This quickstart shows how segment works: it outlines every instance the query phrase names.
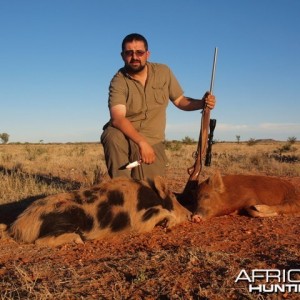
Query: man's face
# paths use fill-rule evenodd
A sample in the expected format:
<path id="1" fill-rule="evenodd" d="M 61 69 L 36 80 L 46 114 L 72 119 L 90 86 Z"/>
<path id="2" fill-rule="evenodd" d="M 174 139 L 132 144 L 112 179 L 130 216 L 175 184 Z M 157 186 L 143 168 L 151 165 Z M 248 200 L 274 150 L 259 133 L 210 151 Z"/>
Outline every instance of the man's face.
<path id="1" fill-rule="evenodd" d="M 126 43 L 125 46 L 124 50 L 121 54 L 123 60 L 125 64 L 126 70 L 130 73 L 138 73 L 144 69 L 150 54 L 149 51 L 146 51 L 144 43 L 141 41 L 133 41 L 129 43 Z"/>

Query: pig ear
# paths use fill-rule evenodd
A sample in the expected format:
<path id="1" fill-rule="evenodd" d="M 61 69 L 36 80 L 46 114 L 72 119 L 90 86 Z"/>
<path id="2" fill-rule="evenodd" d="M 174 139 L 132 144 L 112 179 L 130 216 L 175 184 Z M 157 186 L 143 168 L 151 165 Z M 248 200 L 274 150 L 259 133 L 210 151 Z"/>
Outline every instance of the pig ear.
<path id="1" fill-rule="evenodd" d="M 166 198 L 168 190 L 167 186 L 164 180 L 161 176 L 155 176 L 153 180 L 154 187 L 156 191 L 162 199 Z"/>
<path id="2" fill-rule="evenodd" d="M 220 193 L 224 192 L 225 190 L 225 188 L 223 180 L 220 172 L 218 170 L 213 176 L 211 180 L 210 179 L 210 184 L 213 188 L 215 190 Z"/>

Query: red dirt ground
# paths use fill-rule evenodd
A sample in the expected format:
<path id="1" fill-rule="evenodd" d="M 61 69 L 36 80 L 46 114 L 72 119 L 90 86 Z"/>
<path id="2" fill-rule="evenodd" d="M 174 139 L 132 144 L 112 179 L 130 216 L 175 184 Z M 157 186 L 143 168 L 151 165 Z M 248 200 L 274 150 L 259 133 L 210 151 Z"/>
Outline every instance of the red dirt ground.
<path id="1" fill-rule="evenodd" d="M 137 235 L 135 234 L 118 236 L 112 239 L 99 241 L 89 241 L 82 245 L 67 245 L 56 248 L 39 247 L 29 244 L 18 244 L 3 234 L 0 240 L 0 287 L 1 299 L 198 299 L 300 299 L 300 286 L 298 286 L 299 291 L 272 293 L 249 292 L 248 281 L 234 282 L 243 268 L 249 275 L 253 269 L 262 269 L 299 270 L 293 279 L 300 282 L 300 218 L 284 216 L 260 219 L 243 216 L 223 216 L 196 224 L 187 222 L 168 231 L 158 227 L 150 233 Z M 288 178 L 293 183 L 300 192 L 300 178 Z M 256 280 L 255 285 L 262 283 Z M 174 182 L 173 187 L 179 184 Z"/>

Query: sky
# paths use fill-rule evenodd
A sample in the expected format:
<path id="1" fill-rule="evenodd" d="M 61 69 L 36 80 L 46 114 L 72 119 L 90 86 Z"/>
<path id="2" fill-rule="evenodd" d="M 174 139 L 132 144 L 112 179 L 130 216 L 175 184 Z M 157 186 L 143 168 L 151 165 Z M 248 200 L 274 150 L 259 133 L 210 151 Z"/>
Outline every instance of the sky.
<path id="1" fill-rule="evenodd" d="M 269 138 L 286 141 L 290 137 L 300 138 L 300 0 L 154 0 L 148 1 L 116 0 L 0 0 L 0 133 L 9 133 L 9 142 L 99 142 L 103 126 L 109 119 L 108 102 L 108 89 L 111 78 L 124 65 L 120 55 L 122 40 L 128 33 L 138 32 L 147 38 L 151 55 L 149 61 L 166 64 L 170 67 L 180 83 L 186 96 L 200 99 L 210 86 L 214 49 L 218 46 L 218 54 L 214 87 L 217 104 L 210 116 L 218 121 L 213 138 L 218 141 L 236 141 L 239 135 L 240 141 Z M 167 113 L 166 139 L 198 138 L 201 115 L 199 111 L 189 112 L 181 111 L 170 102 Z"/>

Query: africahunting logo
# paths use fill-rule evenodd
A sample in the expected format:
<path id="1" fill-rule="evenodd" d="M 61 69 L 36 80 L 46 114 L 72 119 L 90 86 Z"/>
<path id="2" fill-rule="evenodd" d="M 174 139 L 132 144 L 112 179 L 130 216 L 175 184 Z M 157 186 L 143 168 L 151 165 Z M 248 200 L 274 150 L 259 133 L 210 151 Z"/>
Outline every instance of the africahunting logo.
<path id="1" fill-rule="evenodd" d="M 243 268 L 239 273 L 235 280 L 235 283 L 242 282 L 248 283 L 248 290 L 251 294 L 253 292 L 260 293 L 300 293 L 300 269 L 281 270 L 277 269 L 254 269 L 248 272 Z"/>

